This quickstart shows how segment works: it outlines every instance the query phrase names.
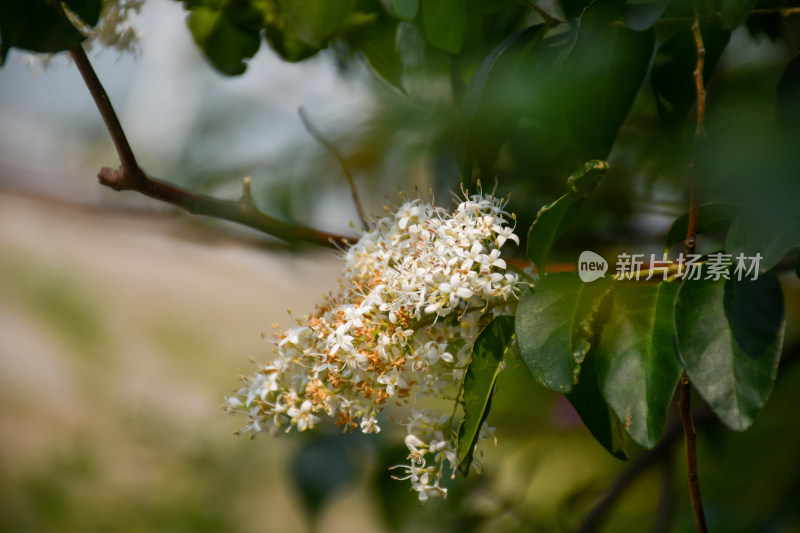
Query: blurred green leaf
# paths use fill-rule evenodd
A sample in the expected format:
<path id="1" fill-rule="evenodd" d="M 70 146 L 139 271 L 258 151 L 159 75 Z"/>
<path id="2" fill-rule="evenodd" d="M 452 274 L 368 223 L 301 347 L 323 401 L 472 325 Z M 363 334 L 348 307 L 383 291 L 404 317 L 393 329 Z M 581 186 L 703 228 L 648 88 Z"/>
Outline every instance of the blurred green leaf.
<path id="1" fill-rule="evenodd" d="M 740 207 L 732 204 L 714 203 L 710 203 L 699 206 L 697 216 L 698 223 L 696 234 L 720 232 L 727 230 L 735 216 L 741 211 Z M 666 242 L 666 250 L 671 247 L 686 240 L 688 225 L 688 213 L 684 213 L 673 222 L 668 232 Z"/>
<path id="2" fill-rule="evenodd" d="M 727 237 L 725 249 L 735 258 L 741 254 L 745 257 L 750 258 L 760 254 L 759 269 L 763 271 L 771 269 L 791 250 L 800 246 L 800 212 L 778 219 L 754 210 L 748 210 L 743 212 L 732 221 Z"/>
<path id="3" fill-rule="evenodd" d="M 70 49 L 82 42 L 85 37 L 67 20 L 60 6 L 56 7 L 45 0 L 0 0 L 0 65 L 4 64 L 8 51 L 13 47 L 42 53 L 57 52 Z M 89 12 L 88 5 L 76 4 L 83 11 Z"/>
<path id="4" fill-rule="evenodd" d="M 559 272 L 540 278 L 534 288 L 523 292 L 518 303 L 515 328 L 520 356 L 535 379 L 547 388 L 559 392 L 569 392 L 578 380 L 582 362 L 590 347 L 590 340 L 593 334 L 593 321 L 602 299 L 611 287 L 611 279 L 602 278 L 590 283 L 583 283 L 575 273 Z"/>
<path id="5" fill-rule="evenodd" d="M 774 271 L 769 271 L 755 279 L 732 280 L 688 279 L 683 282 L 678 295 L 675 312 L 675 331 L 678 350 L 691 382 L 721 420 L 734 430 L 742 431 L 751 426 L 770 393 L 777 373 L 785 326 L 783 294 Z"/>
<path id="6" fill-rule="evenodd" d="M 582 14 L 576 40 L 564 62 L 558 84 L 562 92 L 564 114 L 574 136 L 583 146 L 583 160 L 594 159 L 605 159 L 610 151 L 621 125 L 636 97 L 649 66 L 653 48 L 654 36 L 652 29 L 640 32 L 629 29 L 622 24 L 623 12 L 623 1 L 594 2 Z"/>
<path id="7" fill-rule="evenodd" d="M 682 369 L 673 345 L 675 301 L 678 293 L 679 284 L 663 282 L 656 285 L 618 282 L 612 293 L 612 307 L 608 322 L 604 324 L 595 356 L 598 379 L 603 395 L 630 436 L 640 445 L 650 449 L 656 444 L 663 430 L 669 406 Z"/>
<path id="8" fill-rule="evenodd" d="M 776 110 L 775 113 L 776 119 L 782 127 L 795 135 L 800 135 L 800 54 L 798 52 L 788 64 L 783 73 L 777 88 Z"/>
<path id="9" fill-rule="evenodd" d="M 734 28 L 743 22 L 747 17 L 750 12 L 757 4 L 759 0 L 720 0 L 721 19 L 723 28 L 729 30 Z"/>
<path id="10" fill-rule="evenodd" d="M 524 54 L 529 53 L 542 39 L 547 31 L 547 25 L 541 24 L 517 32 L 508 37 L 485 58 L 472 78 L 464 96 L 462 116 L 465 158 L 465 173 L 471 171 L 472 161 L 476 160 L 481 168 L 487 169 L 495 159 L 498 151 L 508 132 L 509 122 L 518 119 L 519 106 L 512 104 L 517 100 L 508 94 L 513 90 L 513 80 L 519 76 L 519 70 Z M 465 187 L 470 187 L 471 183 L 464 183 Z"/>
<path id="11" fill-rule="evenodd" d="M 645 30 L 651 27 L 661 16 L 668 6 L 671 0 L 626 0 L 624 11 L 625 21 L 628 27 L 634 30 L 639 31 Z"/>
<path id="12" fill-rule="evenodd" d="M 588 5 L 592 3 L 592 0 L 560 0 L 559 2 L 563 11 L 568 19 L 571 19 L 580 17 L 583 11 Z"/>
<path id="13" fill-rule="evenodd" d="M 318 47 L 323 47 L 334 33 L 344 27 L 355 7 L 355 0 L 279 0 L 279 4 L 289 23 L 299 37 L 309 44 Z"/>
<path id="14" fill-rule="evenodd" d="M 429 43 L 434 46 L 455 54 L 461 51 L 464 41 L 466 30 L 466 9 L 463 0 L 421 0 L 425 35 Z"/>
<path id="15" fill-rule="evenodd" d="M 481 426 L 488 416 L 491 404 L 491 399 L 502 363 L 515 338 L 514 327 L 514 316 L 498 316 L 481 331 L 474 344 L 470 361 L 464 379 L 462 399 L 464 417 L 459 425 L 457 454 L 459 470 L 466 476 L 473 459 L 473 452 L 479 437 Z"/>
<path id="16" fill-rule="evenodd" d="M 697 62 L 697 52 L 694 36 L 690 28 L 684 28 L 679 30 L 659 46 L 654 59 L 651 74 L 651 82 L 660 118 L 665 131 L 672 137 L 676 137 L 680 134 L 686 117 L 696 100 L 696 90 L 693 75 Z M 704 83 L 708 83 L 730 38 L 730 31 L 723 30 L 716 22 L 703 22 L 700 27 L 705 51 L 703 74 Z"/>
<path id="17" fill-rule="evenodd" d="M 393 0 L 393 5 L 395 13 L 401 18 L 409 22 L 411 22 L 417 15 L 419 8 L 419 0 Z"/>
<path id="18" fill-rule="evenodd" d="M 400 90 L 404 91 L 402 79 L 403 69 L 402 59 L 396 44 L 398 23 L 383 14 L 366 24 L 366 26 L 358 31 L 346 36 L 350 45 L 362 52 L 370 65 L 379 76 Z"/>
<path id="19" fill-rule="evenodd" d="M 581 203 L 588 193 L 593 190 L 608 167 L 608 163 L 604 161 L 590 161 L 582 168 L 571 175 L 567 180 L 568 192 L 554 202 L 541 208 L 528 232 L 527 247 L 527 256 L 534 264 L 541 277 L 545 274 L 547 259 L 556 241 L 571 224 L 577 219 Z"/>
<path id="20" fill-rule="evenodd" d="M 582 364 L 580 380 L 566 396 L 594 438 L 612 455 L 623 460 L 628 458 L 623 425 L 617 418 L 604 399 L 599 386 L 595 367 L 596 363 L 593 356 L 590 354 Z"/>
<path id="21" fill-rule="evenodd" d="M 253 9 L 248 0 L 235 0 L 221 5 L 203 1 L 188 0 L 186 4 L 190 11 L 186 22 L 196 43 L 214 67 L 225 75 L 238 75 L 244 73 L 247 67 L 245 60 L 253 57 L 260 47 L 260 32 L 262 20 L 261 14 Z"/>
<path id="22" fill-rule="evenodd" d="M 271 48 L 275 51 L 285 60 L 291 62 L 299 62 L 319 52 L 320 48 L 307 43 L 300 38 L 288 22 L 277 1 L 268 1 L 263 4 L 266 10 L 265 23 L 265 37 Z"/>

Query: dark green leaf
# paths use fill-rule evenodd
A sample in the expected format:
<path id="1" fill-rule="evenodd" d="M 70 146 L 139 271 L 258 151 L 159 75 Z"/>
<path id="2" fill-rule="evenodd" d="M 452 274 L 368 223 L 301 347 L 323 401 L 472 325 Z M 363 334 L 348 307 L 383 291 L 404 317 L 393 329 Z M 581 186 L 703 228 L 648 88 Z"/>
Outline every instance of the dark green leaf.
<path id="1" fill-rule="evenodd" d="M 419 0 L 393 0 L 393 5 L 395 13 L 401 18 L 410 22 L 416 17 L 419 7 Z"/>
<path id="2" fill-rule="evenodd" d="M 747 17 L 749 13 L 757 4 L 758 0 L 721 0 L 720 4 L 722 27 L 729 30 L 734 28 L 743 22 Z"/>
<path id="3" fill-rule="evenodd" d="M 540 275 L 544 275 L 547 259 L 553 246 L 562 233 L 576 220 L 581 203 L 588 193 L 594 189 L 602 175 L 608 168 L 608 164 L 603 161 L 590 161 L 581 169 L 572 174 L 567 181 L 569 191 L 564 195 L 554 202 L 541 208 L 528 232 L 527 256 L 535 265 Z"/>
<path id="4" fill-rule="evenodd" d="M 665 131 L 672 137 L 679 136 L 686 118 L 696 99 L 696 90 L 693 75 L 697 62 L 697 53 L 695 40 L 691 28 L 684 28 L 675 33 L 659 47 L 655 56 L 651 73 L 651 81 L 659 114 Z M 710 80 L 720 57 L 730 39 L 730 31 L 725 31 L 715 22 L 705 22 L 700 25 L 706 54 L 704 59 L 703 78 L 706 83 Z"/>
<path id="5" fill-rule="evenodd" d="M 627 0 L 625 3 L 624 15 L 627 26 L 633 30 L 640 31 L 650 28 L 661 16 L 669 4 L 671 0 Z"/>
<path id="6" fill-rule="evenodd" d="M 759 270 L 764 271 L 772 268 L 792 249 L 800 246 L 800 213 L 796 213 L 779 218 L 756 211 L 746 211 L 737 216 L 731 223 L 726 242 L 726 251 L 736 258 L 741 254 L 748 259 L 760 254 Z"/>
<path id="7" fill-rule="evenodd" d="M 80 17 L 83 22 L 90 26 L 95 26 L 98 22 L 102 7 L 102 0 L 64 0 L 64 2 L 70 10 Z"/>
<path id="8" fill-rule="evenodd" d="M 199 6 L 192 9 L 186 22 L 197 44 L 215 68 L 226 75 L 236 75 L 241 74 L 245 71 L 247 66 L 245 60 L 251 58 L 257 51 L 260 45 L 260 35 L 259 30 L 236 24 L 226 11 L 203 6 Z"/>
<path id="9" fill-rule="evenodd" d="M 514 316 L 499 316 L 483 329 L 474 343 L 471 359 L 465 374 L 462 399 L 464 417 L 459 426 L 457 454 L 459 469 L 464 475 L 468 474 L 472 459 L 472 455 L 480 433 L 480 428 L 488 415 L 496 380 L 504 358 L 512 345 L 515 337 L 514 328 Z"/>
<path id="10" fill-rule="evenodd" d="M 285 15 L 281 12 L 280 7 L 276 2 L 271 2 L 265 5 L 266 10 L 265 23 L 265 33 L 266 39 L 272 49 L 276 51 L 284 60 L 291 62 L 297 62 L 307 58 L 317 53 L 321 48 L 309 44 L 302 40 L 297 34 L 287 20 Z"/>
<path id="11" fill-rule="evenodd" d="M 582 12 L 588 5 L 592 3 L 591 0 L 560 0 L 561 7 L 565 14 L 568 19 L 572 19 L 580 17 Z"/>
<path id="12" fill-rule="evenodd" d="M 711 203 L 699 206 L 697 220 L 698 218 L 697 234 L 709 233 L 726 231 L 730 225 L 734 217 L 741 211 L 740 207 L 730 204 Z M 668 249 L 674 245 L 686 240 L 688 225 L 688 212 L 675 219 L 669 230 L 666 241 L 666 248 Z"/>
<path id="13" fill-rule="evenodd" d="M 535 379 L 549 389 L 560 392 L 569 392 L 578 380 L 581 362 L 589 350 L 594 318 L 603 297 L 610 290 L 611 280 L 604 278 L 588 283 L 582 282 L 575 273 L 561 272 L 540 278 L 534 288 L 523 293 L 518 304 L 515 328 L 520 355 Z"/>
<path id="14" fill-rule="evenodd" d="M 429 44 L 455 54 L 461 51 L 464 40 L 466 28 L 466 9 L 463 0 L 422 0 L 422 10 L 425 34 Z"/>
<path id="15" fill-rule="evenodd" d="M 581 371 L 580 380 L 566 397 L 575 409 L 583 422 L 597 441 L 610 453 L 620 459 L 628 459 L 623 426 L 606 403 L 601 393 L 596 373 L 594 357 L 590 354 L 583 363 Z"/>
<path id="16" fill-rule="evenodd" d="M 333 34 L 343 27 L 352 13 L 355 6 L 355 0 L 279 0 L 279 4 L 289 23 L 299 37 L 312 46 L 320 47 L 324 46 Z"/>
<path id="17" fill-rule="evenodd" d="M 396 45 L 397 23 L 387 17 L 379 17 L 367 26 L 354 33 L 352 37 L 348 37 L 348 41 L 356 48 L 362 52 L 367 59 L 370 65 L 379 76 L 403 92 L 402 75 L 402 61 Z"/>
<path id="18" fill-rule="evenodd" d="M 55 7 L 50 3 L 44 0 L 0 0 L 0 66 L 4 63 L 7 54 L 11 47 L 15 47 L 36 52 L 57 52 L 70 49 L 82 42 L 84 37 L 66 18 L 60 6 Z"/>
<path id="19" fill-rule="evenodd" d="M 540 42 L 547 30 L 547 25 L 541 24 L 517 32 L 508 37 L 485 58 L 472 78 L 463 99 L 462 123 L 461 130 L 465 136 L 465 170 L 471 170 L 471 161 L 475 159 L 482 168 L 488 168 L 494 160 L 511 122 L 517 119 L 520 107 L 517 100 L 509 93 L 514 93 L 511 80 L 518 78 L 518 70 L 521 60 L 520 56 L 534 47 Z M 471 183 L 464 183 L 465 187 L 470 187 Z"/>
<path id="20" fill-rule="evenodd" d="M 756 416 L 770 394 L 777 372 L 785 326 L 783 294 L 774 271 L 769 271 L 754 280 L 749 276 L 741 280 L 718 280 L 704 279 L 684 281 L 679 292 L 675 312 L 675 328 L 678 351 L 691 382 L 724 423 L 735 430 L 746 430 L 754 421 Z"/>
<path id="21" fill-rule="evenodd" d="M 776 120 L 787 130 L 795 134 L 800 134 L 800 54 L 797 54 L 788 64 L 782 76 L 777 88 L 776 113 Z"/>
<path id="22" fill-rule="evenodd" d="M 609 319 L 601 331 L 598 348 L 595 354 L 598 380 L 604 397 L 630 436 L 640 445 L 650 448 L 656 444 L 663 430 L 669 406 L 682 369 L 673 344 L 674 326 L 674 309 L 679 287 L 676 283 L 663 282 L 656 285 L 637 283 L 617 283 L 612 294 L 612 307 Z"/>
<path id="23" fill-rule="evenodd" d="M 653 30 L 639 32 L 629 29 L 621 24 L 623 5 L 621 1 L 604 1 L 591 4 L 581 16 L 577 39 L 564 63 L 559 83 L 562 92 L 565 116 L 573 135 L 583 146 L 583 159 L 606 159 L 622 123 L 639 91 L 650 62 L 654 40 Z"/>

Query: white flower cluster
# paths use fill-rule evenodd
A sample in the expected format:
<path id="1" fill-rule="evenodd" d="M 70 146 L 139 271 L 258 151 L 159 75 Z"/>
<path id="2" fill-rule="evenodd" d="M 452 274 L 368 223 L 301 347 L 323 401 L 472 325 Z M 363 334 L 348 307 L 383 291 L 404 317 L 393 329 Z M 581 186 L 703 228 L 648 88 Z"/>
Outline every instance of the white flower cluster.
<path id="1" fill-rule="evenodd" d="M 276 335 L 276 358 L 253 375 L 240 377 L 244 384 L 224 405 L 228 413 L 244 413 L 248 423 L 239 431 L 268 432 L 273 435 L 295 428 L 300 431 L 315 427 L 323 415 L 332 417 L 345 431 L 359 428 L 366 434 L 380 431 L 377 415 L 389 401 L 411 407 L 405 422 L 409 464 L 397 467 L 407 471 L 399 479 L 409 479 L 422 502 L 433 496 L 446 496 L 446 489 L 439 485 L 446 460 L 455 470 L 457 434 L 454 424 L 455 409 L 445 416 L 417 407 L 422 397 L 446 397 L 457 402 L 473 343 L 486 319 L 503 313 L 516 300 L 518 280 L 500 256 L 500 248 L 508 241 L 519 243 L 500 199 L 478 195 L 464 199 L 453 213 L 417 200 L 409 201 L 390 214 L 373 222 L 373 228 L 346 252 L 340 293 L 326 298 L 315 313 L 298 322 L 297 326 Z M 481 436 L 490 436 L 486 426 Z"/>
<path id="2" fill-rule="evenodd" d="M 136 52 L 138 42 L 141 35 L 133 26 L 129 20 L 130 15 L 139 12 L 144 4 L 144 0 L 103 0 L 103 6 L 100 20 L 96 27 L 89 30 L 88 35 L 90 39 L 97 42 L 102 46 L 108 48 L 114 48 L 120 52 Z"/>

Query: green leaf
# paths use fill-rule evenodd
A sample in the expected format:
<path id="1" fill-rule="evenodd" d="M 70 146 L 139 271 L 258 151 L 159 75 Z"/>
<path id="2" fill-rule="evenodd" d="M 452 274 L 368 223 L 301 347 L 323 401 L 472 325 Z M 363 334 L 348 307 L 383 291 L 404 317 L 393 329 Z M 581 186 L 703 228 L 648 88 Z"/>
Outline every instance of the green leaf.
<path id="1" fill-rule="evenodd" d="M 70 49 L 81 43 L 85 38 L 66 18 L 59 6 L 55 7 L 45 0 L 0 0 L 0 65 L 4 64 L 8 51 L 13 47 L 36 52 L 51 53 Z"/>
<path id="2" fill-rule="evenodd" d="M 204 6 L 197 6 L 192 9 L 186 21 L 194 40 L 215 68 L 226 75 L 236 75 L 241 74 L 245 71 L 247 66 L 245 60 L 250 58 L 257 52 L 260 45 L 260 35 L 259 30 L 236 23 L 227 11 Z"/>
<path id="3" fill-rule="evenodd" d="M 429 43 L 434 46 L 455 54 L 459 53 L 463 45 L 466 28 L 466 9 L 463 0 L 422 0 L 422 11 L 425 35 Z"/>
<path id="4" fill-rule="evenodd" d="M 583 283 L 575 273 L 561 272 L 540 278 L 535 287 L 522 293 L 517 309 L 515 328 L 520 356 L 535 379 L 547 388 L 559 392 L 569 392 L 578 380 L 581 363 L 589 349 L 594 319 L 602 299 L 611 287 L 611 279 L 602 278 L 590 283 Z"/>
<path id="5" fill-rule="evenodd" d="M 571 175 L 567 180 L 568 192 L 554 202 L 541 208 L 528 232 L 527 256 L 534 264 L 540 275 L 544 275 L 546 262 L 552 248 L 556 241 L 561 235 L 577 218 L 580 206 L 586 195 L 594 189 L 605 171 L 609 168 L 605 161 L 590 161 L 582 168 Z"/>
<path id="6" fill-rule="evenodd" d="M 786 129 L 795 133 L 800 133 L 800 52 L 794 56 L 794 57 L 788 64 L 778 84 L 775 115 L 778 123 Z"/>
<path id="7" fill-rule="evenodd" d="M 697 52 L 693 34 L 691 28 L 683 28 L 675 33 L 657 49 L 651 72 L 651 82 L 663 128 L 671 137 L 676 138 L 680 135 L 687 115 L 696 101 L 696 90 L 693 75 L 697 62 Z M 717 22 L 705 22 L 700 25 L 706 54 L 704 60 L 703 76 L 705 84 L 709 81 L 730 38 L 730 31 L 723 30 Z"/>
<path id="8" fill-rule="evenodd" d="M 652 29 L 642 32 L 632 30 L 620 24 L 623 14 L 623 5 L 621 1 L 604 1 L 591 4 L 582 14 L 576 41 L 564 63 L 559 83 L 565 104 L 564 108 L 565 118 L 574 136 L 583 147 L 582 159 L 606 159 L 622 123 L 638 93 L 649 66 L 653 48 L 654 36 Z"/>
<path id="9" fill-rule="evenodd" d="M 289 23 L 277 2 L 268 2 L 263 5 L 266 11 L 264 18 L 266 40 L 272 49 L 278 53 L 285 60 L 291 62 L 299 62 L 319 52 L 320 48 L 307 43 L 300 38 Z"/>
<path id="10" fill-rule="evenodd" d="M 279 0 L 279 4 L 289 23 L 300 38 L 312 46 L 319 47 L 324 46 L 334 33 L 344 27 L 352 13 L 355 6 L 355 0 Z"/>
<path id="11" fill-rule="evenodd" d="M 712 203 L 699 206 L 697 216 L 698 223 L 697 230 L 697 234 L 720 232 L 726 231 L 737 214 L 741 211 L 740 207 L 732 204 Z M 674 221 L 668 232 L 666 242 L 666 249 L 670 248 L 674 245 L 685 241 L 687 235 L 688 225 L 688 213 L 684 213 Z"/>
<path id="12" fill-rule="evenodd" d="M 779 218 L 775 217 L 770 213 L 760 213 L 754 210 L 748 210 L 736 217 L 730 225 L 725 248 L 735 259 L 741 254 L 748 259 L 760 254 L 759 270 L 763 271 L 771 269 L 791 250 L 800 246 L 800 213 L 786 214 Z"/>
<path id="13" fill-rule="evenodd" d="M 661 16 L 668 6 L 671 0 L 628 0 L 625 2 L 624 15 L 627 26 L 633 30 L 640 31 L 650 28 Z"/>
<path id="14" fill-rule="evenodd" d="M 750 426 L 771 392 L 777 372 L 785 324 L 783 294 L 774 271 L 769 271 L 755 279 L 732 280 L 690 279 L 683 282 L 677 300 L 675 312 L 675 332 L 679 354 L 693 385 L 722 421 L 732 429 L 742 431 Z"/>
<path id="15" fill-rule="evenodd" d="M 734 28 L 745 21 L 749 13 L 755 6 L 759 0 L 721 0 L 720 5 L 722 28 L 729 30 Z"/>
<path id="16" fill-rule="evenodd" d="M 596 373 L 594 357 L 590 354 L 583 363 L 581 371 L 580 381 L 566 397 L 578 414 L 595 439 L 614 456 L 623 460 L 628 458 L 624 430 L 621 423 L 607 404 L 601 393 Z"/>
<path id="17" fill-rule="evenodd" d="M 80 17 L 83 22 L 90 26 L 95 26 L 99 19 L 102 8 L 102 0 L 63 0 L 64 4 L 73 12 Z"/>
<path id="18" fill-rule="evenodd" d="M 481 427 L 489 413 L 493 391 L 503 360 L 514 341 L 514 316 L 498 316 L 483 329 L 475 341 L 470 362 L 467 368 L 464 380 L 462 400 L 464 415 L 459 427 L 457 453 L 459 470 L 466 476 L 473 459 L 473 452 L 479 437 Z"/>
<path id="19" fill-rule="evenodd" d="M 539 24 L 514 33 L 493 49 L 491 53 L 485 58 L 472 78 L 463 98 L 462 123 L 461 131 L 464 135 L 465 171 L 471 171 L 472 160 L 476 160 L 481 168 L 487 169 L 495 159 L 498 151 L 506 136 L 511 123 L 519 118 L 520 102 L 515 96 L 514 81 L 519 79 L 519 70 L 524 55 L 537 46 L 547 31 L 547 25 Z M 465 182 L 465 189 L 472 185 Z"/>
<path id="20" fill-rule="evenodd" d="M 657 442 L 664 428 L 669 406 L 682 369 L 673 345 L 675 302 L 679 288 L 679 284 L 663 282 L 656 285 L 618 282 L 612 293 L 612 306 L 609 320 L 603 327 L 595 357 L 598 380 L 604 397 L 635 442 L 647 448 L 653 447 Z"/>
<path id="21" fill-rule="evenodd" d="M 370 65 L 379 76 L 403 92 L 402 74 L 403 70 L 402 59 L 397 49 L 396 43 L 397 31 L 397 22 L 385 17 L 379 17 L 366 27 L 348 36 L 348 42 L 363 53 Z"/>
<path id="22" fill-rule="evenodd" d="M 393 5 L 395 13 L 401 18 L 409 22 L 411 22 L 417 15 L 419 8 L 419 0 L 393 0 Z"/>
<path id="23" fill-rule="evenodd" d="M 559 2 L 563 11 L 568 19 L 572 19 L 580 17 L 582 12 L 588 5 L 592 3 L 591 0 L 560 0 Z"/>

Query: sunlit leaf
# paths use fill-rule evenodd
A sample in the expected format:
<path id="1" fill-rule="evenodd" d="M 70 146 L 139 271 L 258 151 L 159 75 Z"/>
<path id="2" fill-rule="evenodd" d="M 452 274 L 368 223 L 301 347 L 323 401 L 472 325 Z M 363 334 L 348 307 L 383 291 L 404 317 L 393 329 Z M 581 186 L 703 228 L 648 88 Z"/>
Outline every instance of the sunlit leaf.
<path id="1" fill-rule="evenodd" d="M 580 366 L 590 347 L 590 340 L 593 334 L 593 321 L 602 299 L 611 287 L 611 280 L 604 278 L 588 283 L 581 281 L 575 273 L 562 272 L 551 274 L 539 279 L 535 287 L 523 292 L 518 303 L 515 328 L 520 356 L 535 379 L 549 389 L 560 392 L 569 392 L 578 380 Z"/>
<path id="2" fill-rule="evenodd" d="M 527 256 L 535 265 L 540 275 L 545 273 L 546 261 L 556 241 L 561 235 L 577 218 L 580 206 L 587 194 L 593 190 L 608 167 L 606 161 L 590 161 L 582 168 L 571 175 L 567 180 L 568 192 L 554 202 L 541 208 L 528 232 L 527 247 Z"/>
<path id="3" fill-rule="evenodd" d="M 226 75 L 236 75 L 241 74 L 245 71 L 247 66 L 245 60 L 250 58 L 257 52 L 260 45 L 260 35 L 258 30 L 238 25 L 229 17 L 227 12 L 203 6 L 193 8 L 187 20 L 187 24 L 197 44 L 215 68 Z"/>
<path id="4" fill-rule="evenodd" d="M 603 326 L 595 356 L 598 379 L 603 395 L 630 436 L 640 445 L 649 448 L 656 444 L 663 430 L 669 406 L 682 369 L 674 347 L 674 310 L 679 284 L 664 282 L 655 285 L 625 282 L 616 284 L 612 294 L 612 307 L 608 321 Z"/>
<path id="5" fill-rule="evenodd" d="M 735 430 L 744 430 L 751 426 L 773 387 L 781 351 L 785 322 L 783 306 L 783 294 L 774 271 L 770 271 L 753 280 L 749 276 L 741 280 L 710 279 L 688 280 L 683 282 L 677 300 L 675 312 L 675 327 L 677 346 L 690 381 L 723 422 Z"/>
<path id="6" fill-rule="evenodd" d="M 481 427 L 489 412 L 496 380 L 504 359 L 514 340 L 514 316 L 499 316 L 483 329 L 474 343 L 472 354 L 464 379 L 462 400 L 464 415 L 459 427 L 457 452 L 458 466 L 463 474 L 467 475 L 473 458 L 472 454 L 479 437 Z"/>
<path id="7" fill-rule="evenodd" d="M 334 32 L 342 28 L 352 13 L 355 6 L 355 0 L 279 0 L 279 4 L 288 21 L 298 36 L 310 45 L 318 47 L 324 46 Z"/>

